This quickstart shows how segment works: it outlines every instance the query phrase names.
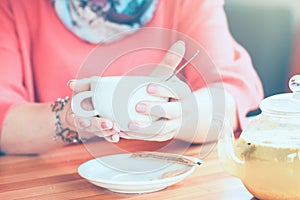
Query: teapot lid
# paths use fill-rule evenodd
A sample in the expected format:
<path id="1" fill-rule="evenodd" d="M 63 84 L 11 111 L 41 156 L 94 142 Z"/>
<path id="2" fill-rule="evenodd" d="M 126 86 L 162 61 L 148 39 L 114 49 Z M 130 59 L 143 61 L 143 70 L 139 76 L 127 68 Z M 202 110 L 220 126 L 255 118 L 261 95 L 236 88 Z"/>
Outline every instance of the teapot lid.
<path id="1" fill-rule="evenodd" d="M 295 75 L 290 79 L 289 84 L 289 86 L 290 90 L 294 93 L 289 93 L 279 94 L 272 96 L 269 97 L 263 100 L 260 105 L 261 110 L 270 113 L 274 113 L 279 114 L 277 113 L 285 114 L 300 115 L 300 75 Z"/>

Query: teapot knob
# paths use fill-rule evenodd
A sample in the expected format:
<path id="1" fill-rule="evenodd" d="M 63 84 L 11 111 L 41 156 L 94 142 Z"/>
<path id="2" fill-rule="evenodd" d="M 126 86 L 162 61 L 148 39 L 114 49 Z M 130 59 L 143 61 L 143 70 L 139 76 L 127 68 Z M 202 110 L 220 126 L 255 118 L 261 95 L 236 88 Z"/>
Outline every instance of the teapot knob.
<path id="1" fill-rule="evenodd" d="M 290 90 L 294 93 L 298 93 L 299 95 L 300 91 L 300 75 L 294 75 L 289 81 L 289 86 Z"/>

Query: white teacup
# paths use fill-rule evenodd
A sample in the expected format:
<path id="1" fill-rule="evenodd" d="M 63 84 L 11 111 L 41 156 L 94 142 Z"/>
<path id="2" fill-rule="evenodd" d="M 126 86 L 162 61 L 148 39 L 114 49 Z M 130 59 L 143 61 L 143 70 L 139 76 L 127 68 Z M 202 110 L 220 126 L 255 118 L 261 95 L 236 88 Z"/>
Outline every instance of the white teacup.
<path id="1" fill-rule="evenodd" d="M 91 80 L 91 90 L 78 93 L 72 97 L 72 110 L 75 115 L 83 117 L 91 117 L 99 115 L 99 116 L 113 120 L 123 131 L 128 130 L 128 123 L 131 121 L 140 121 L 149 124 L 154 120 L 151 116 L 144 115 L 136 112 L 136 105 L 141 101 L 155 101 L 166 102 L 168 99 L 151 95 L 147 93 L 147 85 L 151 83 L 161 84 L 168 87 L 169 82 L 167 82 L 161 78 L 144 76 L 112 76 L 108 77 L 97 77 Z M 90 97 L 94 110 L 87 110 L 82 107 L 82 101 Z"/>

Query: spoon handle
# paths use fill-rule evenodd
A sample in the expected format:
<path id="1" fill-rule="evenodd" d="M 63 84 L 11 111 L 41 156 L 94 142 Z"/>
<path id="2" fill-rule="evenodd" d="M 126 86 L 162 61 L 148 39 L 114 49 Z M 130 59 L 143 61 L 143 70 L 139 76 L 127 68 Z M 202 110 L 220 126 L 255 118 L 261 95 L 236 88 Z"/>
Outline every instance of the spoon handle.
<path id="1" fill-rule="evenodd" d="M 149 158 L 159 160 L 163 160 L 167 162 L 171 162 L 189 166 L 201 165 L 204 162 L 199 159 L 194 157 L 184 156 L 176 154 L 165 153 L 157 152 L 136 152 L 131 155 L 132 158 Z"/>
<path id="2" fill-rule="evenodd" d="M 183 64 L 178 70 L 173 71 L 173 73 L 165 80 L 167 81 L 171 79 L 172 77 L 176 75 L 190 63 L 199 53 L 201 51 L 197 50 L 188 61 Z"/>

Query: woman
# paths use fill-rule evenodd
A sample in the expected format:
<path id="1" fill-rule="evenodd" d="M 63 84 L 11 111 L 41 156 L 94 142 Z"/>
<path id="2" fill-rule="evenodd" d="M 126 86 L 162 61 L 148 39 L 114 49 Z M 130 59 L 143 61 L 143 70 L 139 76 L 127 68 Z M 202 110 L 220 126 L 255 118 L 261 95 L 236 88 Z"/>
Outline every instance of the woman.
<path id="1" fill-rule="evenodd" d="M 224 0 L 202 0 L 196 1 L 177 0 L 171 1 L 165 0 L 123 1 L 103 0 L 41 0 L 37 1 L 19 0 L 1 0 L 0 5 L 0 59 L 2 66 L 0 70 L 0 104 L 1 150 L 8 154 L 25 154 L 40 153 L 64 145 L 68 139 L 77 142 L 77 130 L 87 130 L 110 141 L 118 141 L 119 137 L 134 138 L 139 134 L 139 123 L 128 124 L 132 132 L 122 133 L 110 119 L 95 117 L 90 119 L 74 117 L 70 111 L 70 105 L 69 100 L 60 100 L 53 103 L 58 97 L 71 96 L 73 92 L 89 89 L 88 78 L 75 81 L 69 81 L 78 78 L 78 72 L 82 63 L 87 56 L 99 43 L 104 44 L 101 48 L 108 46 L 127 42 L 130 38 L 134 38 L 139 28 L 152 27 L 174 30 L 188 36 L 201 45 L 205 49 L 219 71 L 225 89 L 226 103 L 226 114 L 235 130 L 242 128 L 245 123 L 245 115 L 250 110 L 256 108 L 262 97 L 262 89 L 260 81 L 254 70 L 247 52 L 234 41 L 229 32 L 223 7 Z M 208 108 L 212 100 L 207 96 L 206 88 L 200 87 L 195 80 L 191 81 L 193 92 L 200 104 L 198 117 L 201 129 L 193 139 L 188 133 L 179 139 L 195 142 L 203 142 L 207 136 L 202 133 L 209 129 L 212 110 Z M 174 68 L 179 64 L 184 53 L 185 48 L 182 42 L 177 42 L 163 59 L 162 63 Z M 168 117 L 168 127 L 173 126 L 172 130 L 168 129 L 168 137 L 164 137 L 164 130 L 152 140 L 160 141 L 172 138 L 179 128 L 174 121 L 181 113 Z M 122 60 L 120 68 L 111 70 L 113 75 L 124 74 L 130 67 L 127 60 Z M 148 87 L 148 92 L 158 96 L 170 96 L 160 86 Z M 150 105 L 137 106 L 137 112 L 146 113 Z M 124 36 L 110 38 L 111 36 L 123 32 L 129 33 Z M 192 79 L 194 73 L 186 70 L 187 79 Z M 186 119 L 182 126 L 189 127 L 189 119 Z M 172 105 L 166 108 L 167 112 L 172 112 Z M 53 141 L 53 135 L 63 139 Z M 188 101 L 188 97 L 176 101 Z M 209 90 L 218 92 L 218 87 Z M 173 56 L 172 52 L 176 52 L 178 56 Z"/>

